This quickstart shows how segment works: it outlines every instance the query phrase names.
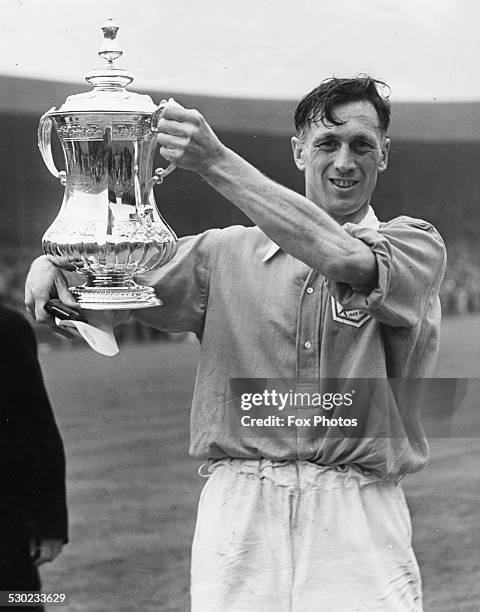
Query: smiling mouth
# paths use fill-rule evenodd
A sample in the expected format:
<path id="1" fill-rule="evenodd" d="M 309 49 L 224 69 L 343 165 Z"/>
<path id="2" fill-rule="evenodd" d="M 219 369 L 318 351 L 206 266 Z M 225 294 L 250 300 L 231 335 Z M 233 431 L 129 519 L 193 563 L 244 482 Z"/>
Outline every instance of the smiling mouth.
<path id="1" fill-rule="evenodd" d="M 359 181 L 348 179 L 340 179 L 330 178 L 329 181 L 336 187 L 343 189 L 348 189 L 354 187 Z"/>

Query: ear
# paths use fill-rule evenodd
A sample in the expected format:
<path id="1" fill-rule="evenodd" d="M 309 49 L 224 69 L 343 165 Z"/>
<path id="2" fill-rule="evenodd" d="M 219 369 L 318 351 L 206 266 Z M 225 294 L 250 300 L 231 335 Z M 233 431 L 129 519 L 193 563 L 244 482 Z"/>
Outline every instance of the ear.
<path id="1" fill-rule="evenodd" d="M 388 165 L 388 161 L 390 145 L 390 140 L 389 138 L 385 138 L 384 143 L 382 147 L 382 153 L 381 158 L 379 163 L 378 172 L 380 173 L 386 170 Z"/>
<path id="2" fill-rule="evenodd" d="M 291 143 L 292 147 L 294 161 L 298 169 L 303 172 L 305 170 L 304 153 L 304 144 L 301 138 L 297 136 L 293 136 L 291 139 Z"/>

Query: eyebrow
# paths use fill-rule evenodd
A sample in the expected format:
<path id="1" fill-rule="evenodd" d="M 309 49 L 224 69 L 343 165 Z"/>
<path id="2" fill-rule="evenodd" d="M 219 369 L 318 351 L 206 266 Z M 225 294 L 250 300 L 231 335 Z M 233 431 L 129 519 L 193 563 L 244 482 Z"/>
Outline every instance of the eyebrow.
<path id="1" fill-rule="evenodd" d="M 326 133 L 318 135 L 312 142 L 313 145 L 319 144 L 324 141 L 329 140 L 337 140 L 340 138 L 336 133 L 327 132 Z M 363 140 L 375 146 L 377 143 L 375 138 L 369 134 L 362 132 L 364 133 L 358 133 L 353 135 L 349 140 L 352 141 L 359 140 Z"/>

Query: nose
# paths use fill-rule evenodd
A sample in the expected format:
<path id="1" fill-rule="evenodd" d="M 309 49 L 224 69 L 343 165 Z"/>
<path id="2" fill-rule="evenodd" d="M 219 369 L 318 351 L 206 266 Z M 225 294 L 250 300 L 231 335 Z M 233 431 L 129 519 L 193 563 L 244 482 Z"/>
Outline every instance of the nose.
<path id="1" fill-rule="evenodd" d="M 334 167 L 339 173 L 346 174 L 352 171 L 355 167 L 354 162 L 353 155 L 348 144 L 344 143 L 338 150 L 334 162 Z"/>

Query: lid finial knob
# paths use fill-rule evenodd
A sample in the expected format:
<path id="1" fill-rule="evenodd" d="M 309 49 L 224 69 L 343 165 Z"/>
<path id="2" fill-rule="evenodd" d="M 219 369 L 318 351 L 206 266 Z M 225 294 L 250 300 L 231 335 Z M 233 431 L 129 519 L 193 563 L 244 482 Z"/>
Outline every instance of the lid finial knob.
<path id="1" fill-rule="evenodd" d="M 108 63 L 101 68 L 93 69 L 90 73 L 86 75 L 86 80 L 92 84 L 96 88 L 106 89 L 119 91 L 124 88 L 133 81 L 133 76 L 124 69 L 114 66 L 114 61 L 123 56 L 123 51 L 118 44 L 116 38 L 119 27 L 113 19 L 107 19 L 101 28 L 103 32 L 104 39 L 98 55 Z"/>
<path id="2" fill-rule="evenodd" d="M 98 55 L 107 61 L 112 66 L 114 61 L 122 56 L 123 52 L 119 46 L 116 38 L 119 27 L 114 21 L 113 19 L 107 19 L 101 28 L 103 32 L 104 40 L 102 45 L 98 53 Z"/>

